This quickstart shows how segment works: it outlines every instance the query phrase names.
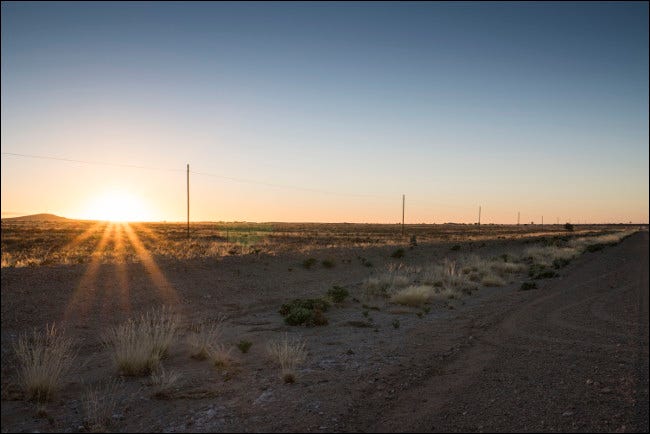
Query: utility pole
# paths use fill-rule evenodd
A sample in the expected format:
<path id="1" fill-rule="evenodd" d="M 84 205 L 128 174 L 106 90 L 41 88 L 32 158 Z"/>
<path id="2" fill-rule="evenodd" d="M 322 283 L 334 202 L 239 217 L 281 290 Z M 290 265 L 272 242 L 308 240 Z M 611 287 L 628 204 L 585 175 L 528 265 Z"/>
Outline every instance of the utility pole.
<path id="1" fill-rule="evenodd" d="M 541 218 L 541 223 L 542 229 L 544 224 L 543 216 Z"/>
<path id="2" fill-rule="evenodd" d="M 187 164 L 187 237 L 189 241 L 190 235 L 190 204 L 189 191 L 190 193 L 189 186 L 189 164 Z"/>
<path id="3" fill-rule="evenodd" d="M 518 212 L 517 223 L 518 227 L 520 224 L 520 212 Z"/>
<path id="4" fill-rule="evenodd" d="M 481 211 L 481 206 L 479 206 L 478 220 L 478 224 L 480 227 Z"/>
<path id="5" fill-rule="evenodd" d="M 402 236 L 404 236 L 404 225 L 405 207 L 405 194 L 403 194 L 402 219 Z"/>

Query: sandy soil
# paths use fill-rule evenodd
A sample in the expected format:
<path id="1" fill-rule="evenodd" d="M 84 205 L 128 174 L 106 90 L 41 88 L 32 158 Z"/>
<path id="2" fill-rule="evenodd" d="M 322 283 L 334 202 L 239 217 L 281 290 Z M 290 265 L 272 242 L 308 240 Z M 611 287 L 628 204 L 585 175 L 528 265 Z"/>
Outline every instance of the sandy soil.
<path id="1" fill-rule="evenodd" d="M 483 288 L 476 294 L 448 305 L 434 305 L 429 313 L 418 316 L 420 310 L 393 306 L 382 300 L 368 302 L 380 310 L 363 308 L 362 303 L 349 300 L 328 312 L 329 326 L 309 328 L 286 326 L 277 310 L 281 304 L 295 297 L 321 296 L 333 285 L 343 285 L 355 293 L 363 279 L 393 263 L 424 264 L 471 252 L 487 257 L 523 249 L 522 241 L 499 240 L 480 246 L 464 244 L 458 253 L 436 243 L 409 250 L 401 261 L 389 258 L 395 246 L 315 251 L 310 256 L 336 259 L 335 268 L 302 268 L 303 255 L 288 253 L 272 257 L 263 255 L 204 260 L 2 268 L 2 431 L 84 431 L 80 396 L 86 388 L 116 377 L 115 369 L 98 338 L 106 328 L 160 303 L 174 305 L 184 320 L 181 337 L 164 363 L 165 369 L 178 371 L 182 380 L 168 400 L 153 397 L 147 379 L 125 378 L 118 395 L 109 431 L 259 431 L 638 431 L 648 431 L 648 232 L 639 232 L 618 245 L 593 253 L 586 253 L 562 270 L 559 278 L 540 281 L 538 290 L 518 291 L 520 280 L 502 288 Z M 56 399 L 41 408 L 25 400 L 15 382 L 11 344 L 20 332 L 54 321 L 62 323 L 79 344 L 79 362 Z M 192 360 L 184 340 L 192 325 L 216 319 L 226 314 L 224 342 L 233 344 L 244 338 L 254 343 L 248 354 L 238 354 L 236 365 L 216 370 L 209 361 Z M 309 354 L 295 384 L 284 384 L 266 355 L 265 343 L 286 333 L 306 339 Z M 359 254 L 376 264 L 372 270 L 359 263 Z M 396 318 L 401 322 L 397 330 L 392 324 Z M 362 314 L 368 310 L 372 323 Z"/>

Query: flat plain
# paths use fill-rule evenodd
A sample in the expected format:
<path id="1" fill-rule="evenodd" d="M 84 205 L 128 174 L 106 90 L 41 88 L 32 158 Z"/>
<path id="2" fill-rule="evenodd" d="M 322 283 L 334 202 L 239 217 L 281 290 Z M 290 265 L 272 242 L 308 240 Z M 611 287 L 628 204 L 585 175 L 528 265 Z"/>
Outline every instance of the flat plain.
<path id="1" fill-rule="evenodd" d="M 130 224 L 69 221 L 2 221 L 2 431 L 121 431 L 192 432 L 273 431 L 337 432 L 346 431 L 648 431 L 648 233 L 645 227 L 616 225 L 577 226 L 570 232 L 561 225 L 407 225 L 403 235 L 400 225 L 252 223 L 194 223 L 188 240 L 184 224 Z M 14 350 L 19 337 L 55 323 L 73 342 L 76 361 L 48 400 L 31 400 L 17 374 L 21 366 Z M 105 341 L 106 332 L 162 306 L 178 318 L 173 340 L 160 363 L 145 375 L 125 375 L 115 364 L 113 350 Z M 304 361 L 297 360 L 288 377 L 269 349 L 272 342 L 303 343 Z M 208 358 L 192 357 L 200 336 L 209 337 Z M 317 310 L 306 307 L 306 300 L 324 302 Z"/>

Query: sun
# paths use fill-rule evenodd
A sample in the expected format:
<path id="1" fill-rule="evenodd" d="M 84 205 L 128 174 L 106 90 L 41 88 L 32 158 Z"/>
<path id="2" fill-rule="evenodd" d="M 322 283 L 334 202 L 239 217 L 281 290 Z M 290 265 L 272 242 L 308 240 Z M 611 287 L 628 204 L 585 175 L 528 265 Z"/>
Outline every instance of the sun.
<path id="1" fill-rule="evenodd" d="M 87 214 L 87 219 L 96 220 L 118 222 L 125 222 L 146 221 L 150 220 L 151 214 L 142 200 L 129 193 L 121 191 L 109 191 L 95 197 L 89 204 Z"/>

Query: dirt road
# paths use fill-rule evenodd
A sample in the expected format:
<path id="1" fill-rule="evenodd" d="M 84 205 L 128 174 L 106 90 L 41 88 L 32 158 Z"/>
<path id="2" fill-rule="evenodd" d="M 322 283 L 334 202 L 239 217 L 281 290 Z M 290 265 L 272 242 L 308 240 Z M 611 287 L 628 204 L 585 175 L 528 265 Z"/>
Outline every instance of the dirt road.
<path id="1" fill-rule="evenodd" d="M 436 330 L 423 328 L 412 333 L 406 346 L 407 351 L 438 343 L 440 337 L 451 338 L 451 354 L 433 354 L 414 350 L 412 363 L 387 375 L 385 383 L 396 391 L 395 396 L 385 399 L 372 391 L 372 385 L 357 394 L 360 404 L 348 416 L 345 430 L 376 431 L 585 431 L 648 432 L 648 232 L 636 234 L 617 246 L 582 256 L 561 279 L 549 280 L 538 290 L 500 296 L 460 315 L 454 324 L 447 324 Z M 466 333 L 454 333 L 445 329 L 454 327 Z"/>

